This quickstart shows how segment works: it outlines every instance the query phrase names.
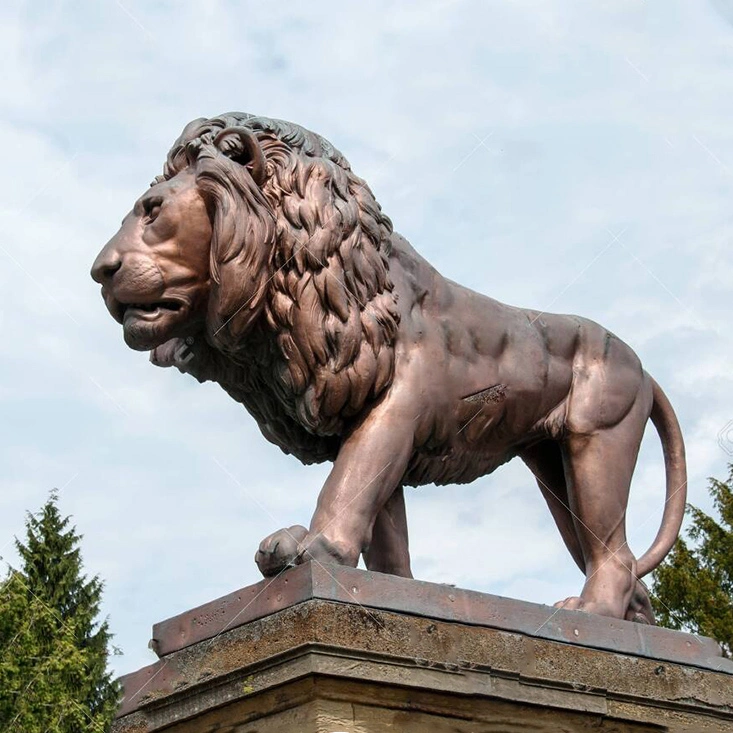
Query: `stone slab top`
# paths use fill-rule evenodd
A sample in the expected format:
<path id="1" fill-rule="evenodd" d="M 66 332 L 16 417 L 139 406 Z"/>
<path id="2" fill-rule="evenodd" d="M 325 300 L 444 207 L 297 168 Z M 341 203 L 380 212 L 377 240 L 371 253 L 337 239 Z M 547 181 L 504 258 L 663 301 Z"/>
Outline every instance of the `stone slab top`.
<path id="1" fill-rule="evenodd" d="M 547 640 L 682 664 L 733 675 L 733 662 L 723 657 L 719 645 L 712 639 L 682 632 L 589 614 L 581 611 L 571 611 L 454 587 L 341 566 L 309 562 L 190 610 L 154 625 L 151 646 L 161 658 L 202 641 L 213 639 L 226 631 L 311 600 L 330 601 L 450 622 L 492 628 Z"/>

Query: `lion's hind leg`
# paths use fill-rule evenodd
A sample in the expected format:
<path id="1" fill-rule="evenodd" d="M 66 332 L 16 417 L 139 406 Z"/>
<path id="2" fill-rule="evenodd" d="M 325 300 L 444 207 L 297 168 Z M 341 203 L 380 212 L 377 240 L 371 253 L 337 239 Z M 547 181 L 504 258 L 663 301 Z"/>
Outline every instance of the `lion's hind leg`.
<path id="1" fill-rule="evenodd" d="M 585 574 L 585 560 L 576 529 L 575 521 L 569 507 L 569 499 L 560 444 L 553 440 L 545 440 L 522 451 L 521 458 L 532 472 L 552 514 L 562 538 L 571 555 L 581 571 Z M 641 581 L 637 579 L 635 587 L 625 618 L 630 621 L 655 625 L 655 618 L 647 590 Z M 561 607 L 571 600 L 566 599 L 556 604 Z"/>
<path id="2" fill-rule="evenodd" d="M 399 486 L 393 493 L 379 512 L 374 523 L 370 545 L 368 549 L 364 554 L 364 559 L 367 569 L 383 573 L 412 578 L 408 540 L 408 529 L 403 488 Z"/>
<path id="3" fill-rule="evenodd" d="M 622 619 L 626 619 L 635 598 L 644 607 L 646 591 L 637 592 L 636 561 L 627 543 L 625 521 L 631 480 L 649 411 L 648 401 L 638 395 L 630 410 L 614 426 L 592 429 L 570 430 L 562 445 L 570 509 L 572 513 L 585 564 L 586 582 L 579 597 L 569 599 L 561 605 L 566 608 L 578 609 Z"/>
<path id="4" fill-rule="evenodd" d="M 646 587 L 641 580 L 637 579 L 635 587 L 629 607 L 627 611 L 625 619 L 634 622 L 652 625 L 656 625 L 656 621 L 649 594 Z"/>
<path id="5" fill-rule="evenodd" d="M 569 499 L 560 444 L 553 440 L 545 440 L 523 450 L 519 455 L 533 474 L 566 546 L 581 572 L 585 573 L 585 563 L 574 520 L 569 508 Z"/>

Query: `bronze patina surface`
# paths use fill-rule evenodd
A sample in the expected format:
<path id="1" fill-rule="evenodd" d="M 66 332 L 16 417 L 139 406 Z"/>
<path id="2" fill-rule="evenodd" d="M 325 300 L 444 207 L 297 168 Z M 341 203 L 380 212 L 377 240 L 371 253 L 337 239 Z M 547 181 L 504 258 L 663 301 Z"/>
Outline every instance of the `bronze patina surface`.
<path id="1" fill-rule="evenodd" d="M 445 279 L 394 230 L 365 182 L 353 173 L 344 157 L 324 138 L 292 123 L 237 112 L 190 122 L 169 152 L 163 175 L 136 202 L 119 230 L 99 254 L 91 271 L 113 316 L 122 324 L 125 342 L 134 349 L 151 351 L 152 362 L 217 382 L 253 415 L 265 437 L 304 462 L 334 461 L 309 527 L 297 526 L 275 532 L 263 541 L 255 559 L 266 577 L 309 559 L 355 567 L 362 553 L 369 569 L 411 577 L 403 487 L 470 482 L 517 456 L 531 469 L 572 557 L 587 577 L 579 596 L 562 601 L 563 607 L 653 623 L 653 614 L 641 578 L 659 565 L 677 537 L 685 506 L 686 470 L 682 435 L 671 404 L 629 347 L 601 325 L 577 316 L 556 315 L 506 305 Z M 666 467 L 666 499 L 661 527 L 650 549 L 637 559 L 626 543 L 625 518 L 630 483 L 645 425 L 650 418 L 660 434 Z"/>

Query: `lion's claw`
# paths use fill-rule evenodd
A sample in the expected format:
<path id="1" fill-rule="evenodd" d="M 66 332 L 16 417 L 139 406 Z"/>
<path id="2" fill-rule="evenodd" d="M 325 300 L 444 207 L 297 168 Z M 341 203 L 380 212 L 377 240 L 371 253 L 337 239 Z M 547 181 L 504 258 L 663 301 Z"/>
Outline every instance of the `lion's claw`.
<path id="1" fill-rule="evenodd" d="M 576 596 L 572 596 L 557 602 L 552 605 L 556 608 L 561 608 L 567 610 L 583 610 L 584 602 L 582 598 Z"/>
<path id="2" fill-rule="evenodd" d="M 263 540 L 255 556 L 255 561 L 264 577 L 272 577 L 287 568 L 299 564 L 302 560 L 302 554 L 299 547 L 308 533 L 307 529 L 299 525 L 294 526 L 276 531 Z"/>
<path id="3" fill-rule="evenodd" d="M 582 597 L 576 596 L 569 597 L 554 604 L 554 608 L 561 608 L 567 610 L 578 610 L 625 619 L 625 620 L 648 625 L 656 625 L 653 609 L 645 586 L 637 580 L 627 608 L 623 616 L 608 611 L 612 610 L 610 605 L 585 601 Z"/>

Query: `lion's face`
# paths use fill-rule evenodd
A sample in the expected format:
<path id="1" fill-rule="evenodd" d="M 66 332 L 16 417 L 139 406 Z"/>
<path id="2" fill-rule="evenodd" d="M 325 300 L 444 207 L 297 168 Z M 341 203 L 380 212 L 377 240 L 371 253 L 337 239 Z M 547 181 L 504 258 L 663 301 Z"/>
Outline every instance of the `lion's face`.
<path id="1" fill-rule="evenodd" d="M 394 343 L 399 317 L 388 266 L 392 227 L 365 183 L 352 173 L 347 161 L 325 139 L 292 123 L 236 113 L 190 122 L 170 149 L 159 181 L 139 199 L 117 233 L 98 256 L 92 270 L 111 314 L 123 325 L 125 342 L 136 350 L 151 350 L 153 364 L 174 365 L 203 381 L 213 378 L 242 396 L 246 380 L 248 405 L 255 414 L 273 419 L 266 433 L 287 447 L 295 424 L 305 426 L 308 435 L 333 436 L 371 399 L 375 399 L 391 382 L 394 366 Z M 194 359 L 183 366 L 176 361 L 181 338 L 196 337 Z M 325 456 L 320 443 L 314 454 L 300 454 Z"/>
<path id="2" fill-rule="evenodd" d="M 154 185 L 139 198 L 123 221 L 120 229 L 104 247 L 97 257 L 91 271 L 93 279 L 102 285 L 102 295 L 112 316 L 123 325 L 124 339 L 131 348 L 138 350 L 153 349 L 172 338 L 188 335 L 200 327 L 205 319 L 210 287 L 209 259 L 212 236 L 212 226 L 205 202 L 197 186 L 194 174 L 188 168 L 167 181 Z"/>

